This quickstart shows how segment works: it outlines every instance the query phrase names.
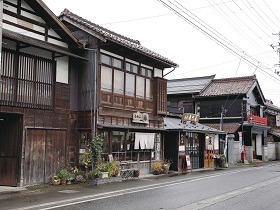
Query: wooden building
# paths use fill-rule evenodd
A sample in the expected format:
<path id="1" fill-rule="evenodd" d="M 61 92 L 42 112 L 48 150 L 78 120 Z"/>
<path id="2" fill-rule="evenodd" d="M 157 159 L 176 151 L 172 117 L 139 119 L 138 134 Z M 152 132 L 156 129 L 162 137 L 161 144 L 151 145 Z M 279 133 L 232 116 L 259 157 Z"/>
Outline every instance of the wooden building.
<path id="1" fill-rule="evenodd" d="M 71 148 L 68 146 L 74 143 L 69 142 L 70 126 L 70 92 L 68 68 L 70 59 L 76 60 L 84 59 L 71 51 L 72 48 L 79 48 L 77 40 L 41 0 L 6 0 L 0 1 L 1 27 L 0 35 L 2 44 L 1 51 L 0 90 L 0 185 L 15 186 L 31 185 L 50 181 L 48 177 L 55 169 L 60 162 L 70 157 Z"/>
<path id="2" fill-rule="evenodd" d="M 195 97 L 214 79 L 215 75 L 213 75 L 200 77 L 186 78 L 167 80 L 167 110 L 169 117 L 165 117 L 165 128 L 167 131 L 165 137 L 165 156 L 173 159 L 174 164 L 171 166 L 173 170 L 180 170 L 180 156 L 189 154 L 192 167 L 193 169 L 202 168 L 214 168 L 214 154 L 224 153 L 224 144 L 221 144 L 225 138 L 225 132 L 218 129 L 220 128 L 215 129 L 199 123 L 199 117 L 201 116 L 195 114 L 197 109 L 196 106 Z M 184 122 L 178 118 L 183 118 L 183 116 L 188 116 Z M 193 116 L 195 120 L 192 119 Z"/>
<path id="3" fill-rule="evenodd" d="M 255 74 L 254 76 L 237 77 L 212 80 L 210 84 L 205 87 L 195 99 L 197 105 L 196 109 L 196 113 L 200 115 L 200 122 L 211 127 L 220 129 L 233 136 L 233 140 L 237 147 L 232 144 L 228 148 L 228 153 L 229 162 L 247 161 L 252 162 L 256 159 L 267 161 L 267 134 L 270 127 L 267 125 L 267 119 L 264 114 L 265 108 L 265 99 Z"/>
<path id="4" fill-rule="evenodd" d="M 142 46 L 139 41 L 128 38 L 102 27 L 66 10 L 64 10 L 59 17 L 72 33 L 83 45 L 84 49 L 81 53 L 90 59 L 90 61 L 77 63 L 71 71 L 71 106 L 72 114 L 75 120 L 76 129 L 80 134 L 81 143 L 87 143 L 91 140 L 92 136 L 102 135 L 105 140 L 103 147 L 103 158 L 106 162 L 108 155 L 112 154 L 115 160 L 119 160 L 123 168 L 128 168 L 135 167 L 140 168 L 141 174 L 150 173 L 150 168 L 153 161 L 162 158 L 162 142 L 164 131 L 164 122 L 163 117 L 166 113 L 166 98 L 167 82 L 163 77 L 165 68 L 177 67 L 177 64 L 166 58 Z M 78 67 L 80 71 L 75 71 Z"/>

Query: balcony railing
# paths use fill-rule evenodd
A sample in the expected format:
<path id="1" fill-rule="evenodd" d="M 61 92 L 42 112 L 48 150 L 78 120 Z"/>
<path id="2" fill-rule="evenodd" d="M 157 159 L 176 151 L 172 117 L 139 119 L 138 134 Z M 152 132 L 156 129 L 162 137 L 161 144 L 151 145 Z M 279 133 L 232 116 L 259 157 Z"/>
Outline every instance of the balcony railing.
<path id="1" fill-rule="evenodd" d="M 267 118 L 261 117 L 254 115 L 249 114 L 249 116 L 247 113 L 247 122 L 250 124 L 254 124 L 267 126 Z"/>

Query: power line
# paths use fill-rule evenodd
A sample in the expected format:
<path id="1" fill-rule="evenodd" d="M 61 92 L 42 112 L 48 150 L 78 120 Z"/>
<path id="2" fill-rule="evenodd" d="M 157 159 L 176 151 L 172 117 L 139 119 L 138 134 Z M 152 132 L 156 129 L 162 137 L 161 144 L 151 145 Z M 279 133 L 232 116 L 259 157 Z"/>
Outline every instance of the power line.
<path id="1" fill-rule="evenodd" d="M 205 31 L 207 30 L 207 27 L 203 26 L 206 28 L 206 30 L 205 30 L 202 28 L 196 23 L 195 23 L 186 17 L 174 8 L 166 3 L 162 0 L 157 0 L 160 2 L 166 7 L 170 10 L 172 11 L 178 16 L 190 24 L 198 30 L 202 32 L 203 34 L 207 36 L 218 44 L 220 45 L 234 55 L 234 56 L 241 57 L 241 55 L 237 52 L 224 43 L 223 44 L 222 40 L 219 40 L 219 38 L 215 37 L 215 33 L 214 35 L 210 34 L 211 31 L 210 29 L 210 32 Z M 280 79 L 274 77 L 266 72 L 265 70 L 260 67 L 258 67 L 259 71 L 263 72 L 261 73 L 263 74 L 267 74 L 267 76 L 269 76 L 280 82 Z M 244 57 L 244 59 L 248 64 L 248 65 L 256 67 L 256 65 L 251 61 Z M 247 54 L 246 55 L 246 56 L 253 60 L 257 61 L 256 60 L 255 58 L 251 57 Z M 168 0 L 173 6 L 174 4 L 172 3 Z M 177 6 L 174 7 L 178 8 Z M 180 8 L 179 10 L 181 10 Z"/>

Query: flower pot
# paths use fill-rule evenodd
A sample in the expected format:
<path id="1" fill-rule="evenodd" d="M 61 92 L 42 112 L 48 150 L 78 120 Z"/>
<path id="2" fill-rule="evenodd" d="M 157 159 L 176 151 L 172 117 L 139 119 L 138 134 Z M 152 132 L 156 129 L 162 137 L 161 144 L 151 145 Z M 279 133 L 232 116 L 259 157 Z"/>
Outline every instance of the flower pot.
<path id="1" fill-rule="evenodd" d="M 53 185 L 55 186 L 60 185 L 60 181 L 53 181 L 52 184 Z"/>
<path id="2" fill-rule="evenodd" d="M 169 167 L 164 167 L 163 169 L 163 173 L 166 174 L 170 173 L 169 172 Z"/>
<path id="3" fill-rule="evenodd" d="M 101 172 L 101 178 L 108 178 L 108 172 Z"/>
<path id="4" fill-rule="evenodd" d="M 154 175 L 159 175 L 161 171 L 159 171 L 155 170 L 154 173 Z"/>
<path id="5" fill-rule="evenodd" d="M 67 181 L 68 180 L 61 179 L 60 182 L 62 185 L 65 185 Z"/>
<path id="6" fill-rule="evenodd" d="M 134 170 L 134 177 L 139 177 L 140 173 L 140 171 L 138 170 Z"/>

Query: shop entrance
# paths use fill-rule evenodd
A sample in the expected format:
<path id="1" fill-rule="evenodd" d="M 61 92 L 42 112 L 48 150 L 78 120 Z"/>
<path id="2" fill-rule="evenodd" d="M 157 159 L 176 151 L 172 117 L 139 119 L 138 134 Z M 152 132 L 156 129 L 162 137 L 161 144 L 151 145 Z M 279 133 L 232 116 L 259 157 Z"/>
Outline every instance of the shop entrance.
<path id="1" fill-rule="evenodd" d="M 214 166 L 214 137 L 210 135 L 206 135 L 205 138 L 205 142 L 204 159 L 204 167 L 207 168 L 213 168 Z"/>
<path id="2" fill-rule="evenodd" d="M 17 186 L 19 179 L 19 175 L 20 175 L 19 171 L 21 142 L 22 140 L 21 136 L 22 132 L 22 115 L 4 113 L 0 113 L 0 185 L 11 186 Z"/>
<path id="3" fill-rule="evenodd" d="M 202 158 L 203 154 L 202 151 L 203 151 L 201 146 L 202 144 L 200 135 L 197 133 L 187 133 L 186 136 L 186 154 L 189 155 L 190 155 L 191 165 L 192 163 L 192 169 L 195 169 L 202 168 Z"/>

